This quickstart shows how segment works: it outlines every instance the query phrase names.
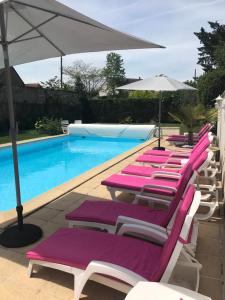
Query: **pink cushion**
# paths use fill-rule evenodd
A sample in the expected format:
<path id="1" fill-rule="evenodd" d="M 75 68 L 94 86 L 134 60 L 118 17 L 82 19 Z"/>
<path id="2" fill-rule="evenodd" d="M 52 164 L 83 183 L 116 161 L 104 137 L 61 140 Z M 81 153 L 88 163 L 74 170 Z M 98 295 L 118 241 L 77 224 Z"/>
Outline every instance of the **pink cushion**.
<path id="1" fill-rule="evenodd" d="M 173 136 L 169 137 L 165 140 L 170 141 L 185 142 L 189 141 L 188 140 L 188 136 L 179 137 Z M 197 137 L 193 137 L 193 141 L 196 142 L 200 139 Z"/>
<path id="2" fill-rule="evenodd" d="M 172 164 L 176 164 L 180 165 L 180 161 L 175 158 L 171 158 L 158 156 L 145 155 L 141 155 L 137 157 L 136 161 L 139 162 L 153 163 L 158 164 L 162 164 L 167 163 L 167 161 Z"/>
<path id="3" fill-rule="evenodd" d="M 147 155 L 160 156 L 167 157 L 171 157 L 173 154 L 173 157 L 182 158 L 187 158 L 189 157 L 191 153 L 189 154 L 190 153 L 186 153 L 188 154 L 176 151 L 170 151 L 166 150 L 168 151 L 153 150 L 149 150 L 147 151 L 146 151 L 142 154 Z"/>
<path id="4" fill-rule="evenodd" d="M 84 270 L 92 260 L 96 260 L 103 261 L 124 267 L 140 275 L 149 280 L 160 280 L 161 274 L 157 273 L 158 278 L 154 275 L 159 266 L 162 247 L 148 242 L 128 237 L 120 236 L 97 231 L 80 229 L 66 228 L 62 228 L 57 231 L 47 239 L 42 242 L 26 254 L 26 258 L 34 260 L 41 260 L 70 266 Z"/>
<path id="5" fill-rule="evenodd" d="M 169 237 L 165 244 L 164 243 L 162 254 L 160 261 L 159 267 L 155 274 L 154 275 L 156 278 L 160 276 L 161 276 L 168 264 L 170 258 L 176 245 L 178 239 L 187 214 L 190 207 L 192 203 L 195 189 L 192 185 L 191 185 L 187 191 L 187 192 L 177 213 L 171 232 Z"/>
<path id="6" fill-rule="evenodd" d="M 121 172 L 121 173 L 126 174 L 142 176 L 149 177 L 155 172 L 159 172 L 162 171 L 167 172 L 182 173 L 182 170 L 172 169 L 173 168 L 169 169 L 165 168 L 162 169 L 155 167 L 135 165 L 128 165 L 128 166 L 124 168 Z"/>
<path id="7" fill-rule="evenodd" d="M 198 170 L 206 160 L 208 156 L 208 153 L 205 151 L 199 155 L 197 159 L 193 162 L 193 170 Z"/>
<path id="8" fill-rule="evenodd" d="M 178 239 L 186 216 L 192 202 L 194 187 L 190 186 L 180 207 L 177 214 L 169 237 L 163 247 L 141 240 L 133 238 L 109 234 L 103 232 L 69 228 L 62 228 L 57 231 L 47 239 L 42 242 L 31 250 L 27 252 L 26 257 L 32 260 L 38 260 L 61 264 L 85 270 L 91 261 L 96 260 L 102 261 L 118 265 L 128 269 L 142 276 L 150 281 L 159 281 L 163 275 Z"/>
<path id="9" fill-rule="evenodd" d="M 173 152 L 174 151 L 166 150 L 165 151 L 159 150 L 154 150 L 150 149 L 152 150 L 148 150 L 143 153 L 145 155 L 151 155 L 162 156 L 166 156 L 166 157 L 170 156 Z"/>
<path id="10" fill-rule="evenodd" d="M 88 200 L 83 202 L 80 207 L 71 212 L 66 215 L 66 220 L 73 220 L 94 222 L 112 225 L 115 225 L 117 220 L 118 216 L 125 216 L 152 223 L 160 225 L 164 225 L 164 220 L 166 216 L 167 212 L 162 210 L 158 210 L 144 206 L 140 205 L 135 205 L 119 202 L 115 202 L 110 200 L 108 201 L 98 201 Z"/>
<path id="11" fill-rule="evenodd" d="M 131 190 L 136 191 L 141 191 L 144 185 L 151 184 L 161 185 L 166 186 L 177 188 L 178 184 L 178 181 L 176 180 L 173 181 L 165 180 L 150 179 L 142 177 L 115 174 L 104 180 L 103 179 L 102 184 L 108 186 L 118 188 Z M 150 193 L 163 195 L 168 196 L 174 196 L 175 193 L 173 191 L 163 190 L 159 188 L 146 188 L 145 191 Z"/>

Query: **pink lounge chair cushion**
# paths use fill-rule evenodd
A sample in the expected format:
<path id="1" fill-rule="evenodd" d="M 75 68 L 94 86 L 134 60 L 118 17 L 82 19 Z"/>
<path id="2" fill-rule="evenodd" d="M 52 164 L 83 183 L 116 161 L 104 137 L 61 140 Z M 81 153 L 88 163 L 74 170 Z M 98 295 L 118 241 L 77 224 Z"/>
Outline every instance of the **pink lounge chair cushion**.
<path id="1" fill-rule="evenodd" d="M 87 265 L 93 260 L 104 261 L 124 267 L 142 276 L 150 281 L 159 281 L 165 271 L 178 239 L 186 216 L 192 202 L 193 186 L 190 186 L 180 207 L 177 214 L 169 237 L 163 247 L 144 241 L 128 237 L 120 236 L 97 231 L 93 231 L 81 229 L 65 228 L 60 229 L 52 235 L 31 250 L 27 252 L 26 256 L 28 259 L 46 261 L 70 266 L 81 269 L 86 269 Z"/>
<path id="2" fill-rule="evenodd" d="M 96 222 L 110 225 L 115 225 L 117 220 L 118 216 L 125 216 L 152 223 L 159 225 L 164 225 L 164 220 L 166 217 L 168 211 L 158 210 L 144 206 L 139 205 L 135 205 L 124 203 L 115 202 L 110 200 L 106 201 L 99 201 L 87 200 L 82 203 L 80 207 L 67 214 L 66 217 L 67 220 Z"/>
<path id="3" fill-rule="evenodd" d="M 169 163 L 173 164 L 180 165 L 181 163 L 178 159 L 174 158 L 163 157 L 159 156 L 143 155 L 141 155 L 137 157 L 136 161 L 139 162 L 153 163 L 158 164 L 163 164 L 168 162 Z"/>
<path id="4" fill-rule="evenodd" d="M 121 173 L 126 174 L 142 176 L 149 177 L 155 172 L 160 172 L 160 171 L 164 172 L 168 172 L 181 173 L 182 175 L 182 169 L 178 170 L 174 168 L 169 169 L 165 168 L 161 169 L 152 167 L 145 166 L 133 165 L 128 165 L 128 166 L 124 168 L 121 172 Z"/>
<path id="5" fill-rule="evenodd" d="M 123 175 L 117 174 L 115 174 L 102 181 L 102 184 L 108 186 L 118 188 L 131 190 L 136 191 L 141 191 L 141 189 L 145 186 L 143 185 L 152 184 L 167 186 L 171 187 L 178 188 L 179 181 L 175 180 L 174 181 L 164 180 L 150 179 L 142 177 Z M 175 195 L 174 191 L 165 190 L 158 188 L 146 188 L 145 191 L 154 194 L 158 194 L 168 196 L 173 196 Z"/>
<path id="6" fill-rule="evenodd" d="M 188 136 L 182 137 L 177 137 L 173 136 L 175 137 L 169 137 L 165 140 L 169 141 L 186 142 L 188 141 Z M 196 142 L 200 141 L 199 140 L 199 138 L 197 137 L 193 137 L 193 141 Z"/>
<path id="7" fill-rule="evenodd" d="M 150 149 L 152 150 L 148 150 L 143 153 L 145 155 L 150 155 L 163 156 L 167 157 L 171 155 L 173 152 L 173 151 L 167 150 L 163 151 L 161 150 L 154 150 Z"/>
<path id="8" fill-rule="evenodd" d="M 171 256 L 176 245 L 177 240 L 179 239 L 180 233 L 189 209 L 192 203 L 195 189 L 192 185 L 191 185 L 187 191 L 185 198 L 182 202 L 182 203 L 177 213 L 170 235 L 163 247 L 163 249 L 158 270 L 154 275 L 156 278 L 161 275 L 167 266 L 169 261 L 170 256 Z M 187 243 L 189 238 L 190 234 L 189 234 L 187 238 Z"/>
<path id="9" fill-rule="evenodd" d="M 148 242 L 128 237 L 120 236 L 97 231 L 80 229 L 66 228 L 62 228 L 57 231 L 47 239 L 42 242 L 26 254 L 27 259 L 46 261 L 70 266 L 84 270 L 92 260 L 97 260 L 112 263 L 126 268 L 140 275 L 149 280 L 159 281 L 161 274 L 157 270 L 159 266 L 162 247 Z M 157 273 L 157 277 L 153 274 Z"/>
<path id="10" fill-rule="evenodd" d="M 145 155 L 161 156 L 165 157 L 169 157 L 173 156 L 171 157 L 185 158 L 189 158 L 189 157 L 191 153 L 186 154 L 181 152 L 179 153 L 180 152 L 165 150 L 167 151 L 153 150 L 148 150 L 143 153 Z"/>

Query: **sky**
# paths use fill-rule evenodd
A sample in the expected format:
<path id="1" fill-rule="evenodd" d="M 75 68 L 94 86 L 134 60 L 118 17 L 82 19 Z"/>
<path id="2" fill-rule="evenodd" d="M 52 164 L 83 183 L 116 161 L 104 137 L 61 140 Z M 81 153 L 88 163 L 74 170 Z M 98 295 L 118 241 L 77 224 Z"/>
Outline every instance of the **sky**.
<path id="1" fill-rule="evenodd" d="M 130 78 L 147 78 L 159 74 L 165 74 L 180 81 L 190 80 L 194 75 L 194 70 L 197 69 L 197 75 L 202 74 L 201 66 L 197 65 L 199 41 L 193 32 L 199 32 L 201 27 L 210 30 L 207 21 L 217 21 L 224 25 L 225 0 L 127 0 L 60 0 L 60 2 L 98 21 L 116 29 L 156 43 L 165 46 L 167 49 L 154 49 L 134 50 L 114 51 L 122 55 L 126 72 L 126 76 Z M 44 81 L 54 77 L 60 73 L 60 60 L 56 58 L 27 64 L 16 67 L 16 69 L 25 83 L 30 83 Z M 63 62 L 64 66 L 72 65 L 74 61 L 81 60 L 94 66 L 101 68 L 105 66 L 107 52 L 99 52 L 97 53 L 91 53 L 70 55 L 63 58 Z"/>

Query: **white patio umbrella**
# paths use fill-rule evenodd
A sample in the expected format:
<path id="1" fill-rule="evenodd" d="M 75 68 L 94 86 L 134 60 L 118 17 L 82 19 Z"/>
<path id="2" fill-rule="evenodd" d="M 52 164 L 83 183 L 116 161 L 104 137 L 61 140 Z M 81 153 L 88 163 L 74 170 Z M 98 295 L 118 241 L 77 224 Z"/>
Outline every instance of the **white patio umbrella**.
<path id="1" fill-rule="evenodd" d="M 0 0 L 0 27 L 1 33 L 0 46 L 0 68 L 5 67 L 7 89 L 12 143 L 16 191 L 17 205 L 18 226 L 11 227 L 2 233 L 0 237 L 0 243 L 5 246 L 10 247 L 21 247 L 37 240 L 43 234 L 40 228 L 31 224 L 23 224 L 23 208 L 21 204 L 19 173 L 17 152 L 15 122 L 10 67 L 21 64 L 49 58 L 63 56 L 69 54 L 97 51 L 148 48 L 165 48 L 158 45 L 115 30 L 96 21 L 54 0 Z"/>
<path id="2" fill-rule="evenodd" d="M 171 78 L 168 77 L 162 74 L 154 77 L 134 82 L 135 83 L 128 84 L 117 88 L 117 89 L 122 90 L 132 90 L 151 91 L 155 91 L 160 92 L 159 104 L 158 115 L 158 130 L 159 132 L 158 147 L 155 148 L 159 149 L 164 150 L 164 147 L 161 147 L 160 143 L 161 135 L 160 137 L 161 123 L 161 114 L 162 92 L 164 91 L 168 91 L 189 90 L 198 90 L 188 85 Z"/>

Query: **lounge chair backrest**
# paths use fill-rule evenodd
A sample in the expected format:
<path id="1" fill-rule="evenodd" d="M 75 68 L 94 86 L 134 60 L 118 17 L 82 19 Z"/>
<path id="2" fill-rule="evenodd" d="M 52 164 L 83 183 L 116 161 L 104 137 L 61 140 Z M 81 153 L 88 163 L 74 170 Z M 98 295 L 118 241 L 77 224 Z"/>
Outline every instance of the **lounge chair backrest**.
<path id="1" fill-rule="evenodd" d="M 207 160 L 208 156 L 208 152 L 205 151 L 201 153 L 198 157 L 193 163 L 192 165 L 193 171 L 198 171 L 200 168 L 204 163 Z"/>
<path id="2" fill-rule="evenodd" d="M 192 177 L 197 175 L 194 175 L 194 171 L 193 167 L 192 162 L 189 161 L 186 165 L 185 170 L 182 176 L 179 180 L 177 186 L 178 186 L 176 194 L 173 200 L 170 204 L 167 210 L 167 213 L 163 221 L 163 222 L 162 226 L 167 227 L 171 219 L 175 213 L 185 191 L 189 183 L 191 178 L 194 180 L 195 176 L 193 179 Z"/>
<path id="3" fill-rule="evenodd" d="M 168 267 L 168 263 L 174 264 L 174 260 L 173 262 L 170 261 L 172 257 L 176 247 L 179 242 L 180 249 L 177 249 L 179 253 L 175 253 L 177 257 L 179 255 L 182 248 L 182 244 L 186 243 L 191 225 L 192 220 L 194 215 L 188 217 L 188 212 L 190 211 L 192 206 L 195 193 L 195 189 L 193 185 L 190 185 L 186 193 L 177 213 L 171 232 L 168 238 L 163 247 L 159 266 L 150 279 L 152 281 L 160 281 L 164 276 L 168 276 L 168 274 L 164 274 Z M 171 268 L 169 267 L 168 273 Z M 196 202 L 195 206 L 198 204 Z M 193 209 L 192 212 L 193 215 Z"/>
<path id="4" fill-rule="evenodd" d="M 195 145 L 191 153 L 193 154 L 194 153 L 197 151 L 203 150 L 203 151 L 207 149 L 210 145 L 211 143 L 211 139 L 209 139 L 209 135 L 207 131 L 206 135 L 205 133 L 196 145 Z"/>
<path id="5" fill-rule="evenodd" d="M 203 166 L 207 159 L 211 157 L 211 152 L 209 153 L 205 151 L 200 155 L 197 158 L 193 163 L 193 164 L 190 163 L 187 168 L 185 172 L 180 180 L 181 181 L 179 185 L 178 184 L 178 189 L 174 199 L 170 204 L 168 208 L 166 217 L 164 218 L 163 225 L 161 226 L 168 227 L 168 224 L 174 223 L 171 221 L 179 205 L 180 201 L 184 194 L 189 184 L 194 182 L 197 175 L 196 171 L 200 171 L 202 164 Z"/>
<path id="6" fill-rule="evenodd" d="M 193 152 L 200 146 L 203 141 L 205 141 L 205 139 L 209 139 L 209 133 L 207 132 L 203 134 L 199 140 L 194 146 L 191 152 Z"/>
<path id="7" fill-rule="evenodd" d="M 199 130 L 198 135 L 200 137 L 201 137 L 207 132 L 208 132 L 211 127 L 211 125 L 212 124 L 208 123 L 206 124 Z"/>

